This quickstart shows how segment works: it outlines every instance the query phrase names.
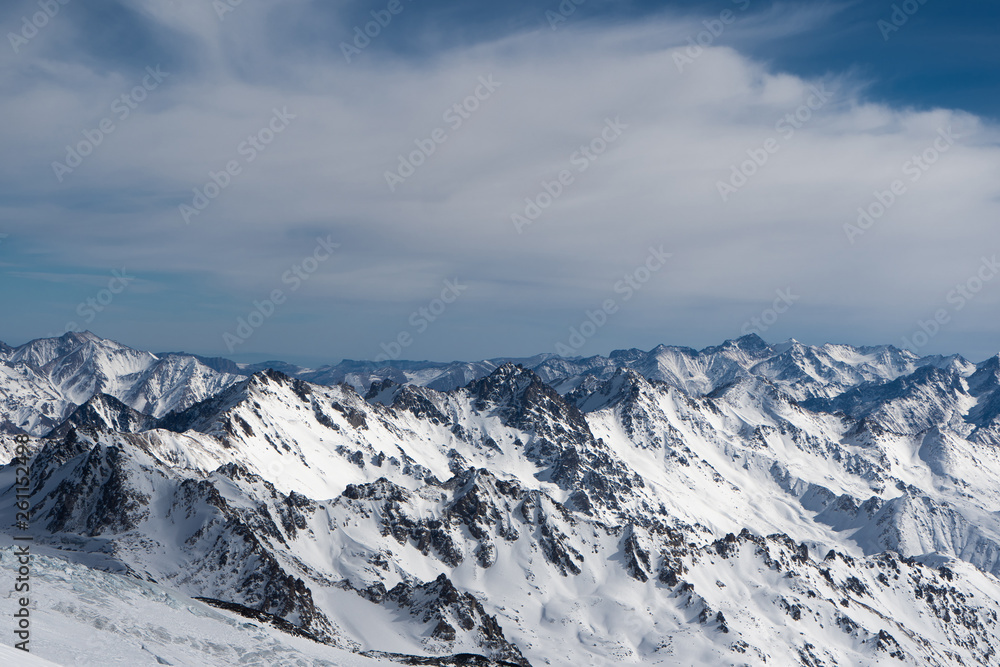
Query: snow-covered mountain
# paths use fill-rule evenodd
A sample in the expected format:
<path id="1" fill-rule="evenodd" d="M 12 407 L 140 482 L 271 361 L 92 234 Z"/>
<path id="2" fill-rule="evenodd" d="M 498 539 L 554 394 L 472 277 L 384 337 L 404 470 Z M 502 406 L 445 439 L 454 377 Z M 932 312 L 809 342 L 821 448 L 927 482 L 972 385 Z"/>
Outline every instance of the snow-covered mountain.
<path id="1" fill-rule="evenodd" d="M 175 354 L 148 356 L 88 336 L 85 342 L 46 343 L 7 352 L 5 390 L 32 397 L 35 379 L 70 406 L 36 396 L 32 408 L 53 425 L 33 445 L 30 531 L 42 570 L 66 601 L 45 607 L 48 618 L 78 623 L 96 585 L 121 600 L 145 599 L 141 621 L 118 620 L 122 633 L 103 631 L 102 640 L 138 664 L 237 664 L 235 655 L 273 651 L 314 664 L 350 664 L 343 658 L 411 664 L 614 665 L 993 665 L 1000 645 L 1000 355 L 976 365 L 957 357 L 919 357 L 891 347 L 769 345 L 753 335 L 700 351 L 664 346 L 578 360 L 541 355 L 528 363 L 362 366 L 348 383 L 326 385 L 274 370 L 256 370 Z M 180 632 L 186 613 L 241 629 L 209 657 L 201 635 Z M 0 522 L 14 524 L 16 465 L 0 467 Z M 198 369 L 198 382 L 152 368 L 169 360 L 170 368 Z M 48 636 L 48 658 L 64 660 L 57 638 Z M 163 382 L 130 382 L 129 372 Z M 157 603 L 178 610 L 158 616 Z"/>
<path id="2" fill-rule="evenodd" d="M 968 376 L 977 368 L 960 357 L 923 357 L 889 346 L 857 348 L 843 345 L 808 346 L 792 341 L 770 346 L 754 334 L 699 351 L 690 348 L 661 345 L 648 352 L 634 349 L 614 351 L 608 356 L 566 359 L 550 353 L 524 358 L 498 358 L 474 362 L 350 361 L 310 369 L 279 361 L 249 364 L 177 352 L 151 354 L 91 334 L 70 332 L 59 338 L 39 339 L 14 348 L 0 342 L 0 432 L 45 435 L 78 408 L 97 394 L 108 394 L 138 412 L 155 417 L 186 408 L 255 373 L 270 369 L 319 385 L 349 384 L 363 394 L 374 384 L 386 380 L 447 391 L 463 387 L 510 363 L 528 368 L 563 395 L 579 388 L 592 388 L 626 367 L 651 380 L 662 381 L 693 395 L 706 395 L 741 378 L 754 376 L 768 378 L 796 399 L 834 398 L 850 388 L 887 383 L 925 367 L 950 368 Z"/>
<path id="3" fill-rule="evenodd" d="M 400 384 L 412 384 L 445 391 L 462 387 L 489 374 L 508 362 L 528 368 L 563 393 L 576 389 L 581 382 L 608 379 L 619 369 L 628 368 L 651 380 L 664 382 L 693 395 L 705 395 L 717 388 L 749 376 L 764 377 L 781 386 L 796 399 L 836 396 L 851 388 L 867 383 L 885 383 L 910 374 L 922 366 L 954 367 L 971 374 L 975 366 L 957 355 L 949 357 L 932 356 L 924 357 L 891 346 L 859 347 L 840 345 L 807 346 L 793 340 L 770 346 L 755 333 L 698 351 L 692 348 L 661 345 L 648 352 L 636 349 L 614 351 L 610 355 L 568 359 L 549 353 L 527 358 L 499 358 L 474 362 L 417 362 L 409 361 L 361 362 L 348 360 L 314 370 L 274 363 L 245 368 L 245 372 L 274 368 L 301 379 L 320 384 L 347 383 L 363 393 L 375 382 L 388 379 Z"/>
<path id="4" fill-rule="evenodd" d="M 155 417 L 187 407 L 238 381 L 242 376 L 213 370 L 191 355 L 170 355 L 161 357 L 98 337 L 89 332 L 70 332 L 58 338 L 38 339 L 14 348 L 5 345 L 0 351 L 0 433 L 26 433 L 39 436 L 47 433 L 95 395 L 106 394 L 139 412 Z"/>

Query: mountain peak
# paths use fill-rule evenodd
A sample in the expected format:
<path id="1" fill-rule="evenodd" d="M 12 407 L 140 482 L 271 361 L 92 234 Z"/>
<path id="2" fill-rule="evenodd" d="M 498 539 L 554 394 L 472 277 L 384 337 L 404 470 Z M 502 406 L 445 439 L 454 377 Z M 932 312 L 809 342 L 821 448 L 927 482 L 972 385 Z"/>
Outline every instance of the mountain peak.
<path id="1" fill-rule="evenodd" d="M 756 333 L 751 333 L 742 336 L 734 340 L 742 347 L 747 348 L 758 349 L 767 347 L 768 343 L 759 335 Z"/>
<path id="2" fill-rule="evenodd" d="M 270 368 L 266 368 L 252 374 L 247 381 L 247 386 L 267 386 L 273 383 L 280 385 L 285 384 L 290 384 L 294 379 L 288 375 L 281 371 Z"/>
<path id="3" fill-rule="evenodd" d="M 765 355 L 773 350 L 765 340 L 755 333 L 750 333 L 735 339 L 728 339 L 720 345 L 707 347 L 697 353 L 700 355 L 713 355 L 721 353 L 733 355 L 734 351 L 738 351 L 736 354 L 742 353 L 750 358 L 758 358 Z"/>
<path id="4" fill-rule="evenodd" d="M 978 367 L 993 370 L 1000 369 L 1000 353 L 993 356 L 979 364 Z"/>
<path id="5" fill-rule="evenodd" d="M 482 398 L 496 398 L 513 396 L 521 393 L 529 386 L 535 384 L 543 384 L 541 378 L 531 370 L 526 369 L 520 364 L 508 362 L 498 367 L 487 376 L 471 383 L 467 387 Z"/>
<path id="6" fill-rule="evenodd" d="M 101 393 L 96 394 L 79 407 L 61 424 L 44 437 L 49 438 L 61 438 L 74 428 L 87 428 L 103 431 L 115 431 L 125 433 L 139 432 L 152 427 L 156 421 L 153 417 L 136 411 L 113 396 Z"/>
<path id="7" fill-rule="evenodd" d="M 977 394 L 996 389 L 1000 386 L 1000 355 L 998 355 L 986 360 L 977 365 L 975 372 L 968 377 L 968 383 L 971 391 Z"/>
<path id="8" fill-rule="evenodd" d="M 773 354 L 780 355 L 792 352 L 799 352 L 807 348 L 798 341 L 793 338 L 791 338 L 771 346 L 770 349 Z"/>
<path id="9" fill-rule="evenodd" d="M 86 330 L 81 332 L 75 331 L 68 331 L 61 336 L 60 335 L 60 340 L 68 341 L 87 342 L 98 342 L 104 340 L 89 330 Z"/>

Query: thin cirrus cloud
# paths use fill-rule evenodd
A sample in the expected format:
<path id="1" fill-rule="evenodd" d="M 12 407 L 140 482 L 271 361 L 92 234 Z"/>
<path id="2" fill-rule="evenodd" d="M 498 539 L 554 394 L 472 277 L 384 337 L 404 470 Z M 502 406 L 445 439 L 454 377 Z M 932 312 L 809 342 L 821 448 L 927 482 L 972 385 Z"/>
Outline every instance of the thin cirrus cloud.
<path id="1" fill-rule="evenodd" d="M 0 147 L 15 159 L 0 166 L 5 300 L 21 314 L 2 336 L 16 343 L 58 328 L 115 267 L 134 267 L 144 289 L 123 291 L 88 328 L 141 347 L 319 362 L 378 356 L 380 343 L 411 329 L 410 314 L 439 296 L 445 280 L 458 280 L 468 288 L 404 353 L 409 358 L 471 358 L 550 351 L 609 297 L 621 306 L 577 353 L 674 343 L 702 346 L 738 335 L 774 301 L 776 291 L 791 289 L 798 300 L 762 333 L 765 339 L 899 344 L 940 309 L 950 320 L 921 350 L 984 357 L 998 348 L 993 321 L 1000 285 L 989 282 L 959 309 L 947 297 L 956 284 L 968 281 L 998 248 L 990 226 L 997 216 L 997 131 L 993 121 L 960 109 L 876 102 L 880 81 L 849 68 L 806 77 L 758 56 L 763 44 L 791 42 L 837 16 L 837 6 L 779 6 L 738 17 L 701 51 L 685 48 L 713 17 L 674 12 L 603 22 L 582 15 L 552 30 L 542 23 L 419 49 L 389 31 L 426 23 L 425 11 L 411 4 L 350 64 L 338 48 L 359 19 L 341 6 L 312 14 L 310 2 L 283 2 L 281 14 L 244 2 L 221 22 L 207 3 L 129 3 L 107 34 L 131 30 L 148 38 L 116 47 L 90 44 L 71 5 L 2 69 Z M 222 335 L 276 288 L 289 298 L 247 341 L 227 351 Z M 115 127 L 60 183 L 51 164 L 108 118 Z M 627 302 L 617 286 L 660 247 L 672 256 Z M 391 189 L 385 177 L 439 128 L 447 139 Z M 906 189 L 867 230 L 844 230 L 898 179 Z M 202 211 L 185 219 L 179 208 L 225 172 L 229 162 L 240 168 Z M 166 75 L 124 119 L 114 105 L 158 65 Z M 340 244 L 293 292 L 287 274 L 313 254 L 319 238 Z M 573 177 L 536 219 L 518 229 L 512 218 L 556 184 L 561 171 Z M 911 156 L 931 150 L 943 130 L 953 139 L 916 181 L 904 169 Z M 777 147 L 742 185 L 719 188 L 766 145 Z M 286 126 L 263 149 L 250 151 L 247 139 L 268 127 L 277 112 Z M 592 162 L 578 153 L 612 124 L 618 133 Z M 482 97 L 457 127 L 448 110 L 477 93 Z M 71 283 L 39 279 L 40 274 L 91 276 Z"/>

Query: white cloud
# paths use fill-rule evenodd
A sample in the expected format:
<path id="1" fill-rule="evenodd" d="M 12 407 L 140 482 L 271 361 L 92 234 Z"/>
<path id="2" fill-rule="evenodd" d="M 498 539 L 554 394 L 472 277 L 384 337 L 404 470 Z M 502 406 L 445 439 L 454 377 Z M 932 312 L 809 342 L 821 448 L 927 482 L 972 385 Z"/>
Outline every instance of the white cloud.
<path id="1" fill-rule="evenodd" d="M 996 128 L 960 111 L 892 109 L 865 101 L 865 83 L 844 75 L 810 82 L 747 59 L 731 47 L 711 46 L 680 74 L 671 54 L 700 24 L 693 19 L 601 28 L 585 21 L 411 60 L 390 57 L 374 44 L 351 66 L 335 50 L 320 58 L 270 47 L 266 17 L 244 2 L 239 34 L 192 11 L 150 16 L 198 41 L 205 67 L 178 69 L 60 185 L 49 164 L 107 114 L 111 101 L 134 84 L 127 74 L 94 71 L 67 59 L 3 72 L 4 86 L 19 91 L 0 100 L 2 150 L 20 159 L 0 167 L 0 177 L 24 196 L 5 203 L 4 219 L 30 221 L 30 227 L 5 231 L 31 238 L 60 264 L 94 270 L 139 259 L 147 273 L 208 271 L 210 289 L 228 291 L 238 312 L 311 248 L 316 234 L 331 234 L 343 244 L 343 256 L 321 271 L 283 312 L 336 312 L 321 324 L 337 334 L 344 356 L 375 356 L 366 346 L 432 294 L 442 278 L 458 276 L 472 285 L 450 323 L 442 320 L 414 356 L 471 356 L 547 350 L 582 313 L 606 297 L 615 281 L 642 261 L 650 244 L 664 244 L 675 259 L 583 353 L 656 342 L 709 343 L 731 336 L 781 288 L 792 286 L 803 299 L 772 331 L 802 339 L 895 343 L 989 252 L 994 252 L 998 151 Z M 240 160 L 243 171 L 204 212 L 185 226 L 177 207 L 230 160 Z M 843 226 L 896 178 L 907 180 L 907 193 L 863 236 L 850 245 Z M 575 180 L 538 220 L 518 235 L 509 219 L 563 169 L 571 169 Z M 291 319 L 273 322 L 253 340 L 263 348 L 289 344 L 327 350 L 329 334 L 305 331 Z M 449 137 L 393 194 L 383 174 L 440 126 Z M 726 203 L 719 196 L 717 183 L 772 136 L 781 147 Z M 990 328 L 999 293 L 985 293 L 934 342 L 944 349 L 967 331 Z M 949 126 L 961 138 L 917 183 L 902 173 L 902 164 Z M 786 33 L 818 20 L 815 13 L 782 13 L 767 32 L 759 19 L 731 26 L 727 44 Z M 237 146 L 265 126 L 275 106 L 298 116 L 253 163 L 244 163 Z M 583 174 L 570 160 L 575 150 L 599 135 L 607 118 L 618 118 L 629 127 Z M 458 129 L 450 130 L 441 113 L 473 93 L 479 77 L 491 75 L 502 84 Z M 229 323 L 229 314 L 192 311 L 189 348 L 212 349 Z M 790 137 L 782 137 L 775 125 L 806 102 L 815 84 L 837 91 Z M 473 341 L 450 341 L 451 331 L 467 336 L 469 322 L 482 329 Z M 247 62 L 268 64 L 259 73 L 232 58 L 253 51 Z M 524 315 L 539 327 L 525 335 Z"/>

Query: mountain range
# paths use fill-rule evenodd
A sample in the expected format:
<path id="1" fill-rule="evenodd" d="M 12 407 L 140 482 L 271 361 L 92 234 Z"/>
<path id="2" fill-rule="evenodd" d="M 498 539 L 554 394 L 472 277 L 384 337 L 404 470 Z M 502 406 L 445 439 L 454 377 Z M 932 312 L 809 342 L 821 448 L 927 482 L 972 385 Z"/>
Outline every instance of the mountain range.
<path id="1" fill-rule="evenodd" d="M 344 362 L 314 370 L 277 362 L 253 366 L 181 353 L 148 353 L 84 332 L 0 348 L 1 514 L 4 527 L 15 524 L 13 435 L 31 436 L 31 534 L 41 580 L 38 617 L 73 630 L 64 636 L 36 620 L 38 655 L 63 665 L 79 655 L 72 642 L 94 641 L 129 664 L 808 665 L 992 665 L 1000 642 L 1000 355 L 976 364 L 957 356 L 921 356 L 889 346 L 769 344 L 754 334 L 701 350 L 668 346 L 577 359 L 552 355 L 473 362 Z M 14 529 L 7 528 L 0 564 L 10 569 Z M 137 604 L 138 618 L 111 610 Z"/>

